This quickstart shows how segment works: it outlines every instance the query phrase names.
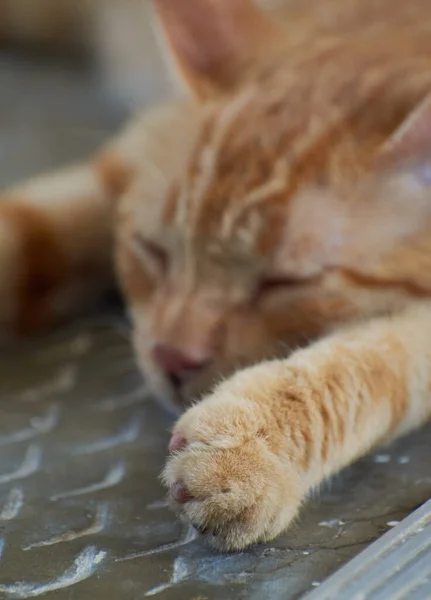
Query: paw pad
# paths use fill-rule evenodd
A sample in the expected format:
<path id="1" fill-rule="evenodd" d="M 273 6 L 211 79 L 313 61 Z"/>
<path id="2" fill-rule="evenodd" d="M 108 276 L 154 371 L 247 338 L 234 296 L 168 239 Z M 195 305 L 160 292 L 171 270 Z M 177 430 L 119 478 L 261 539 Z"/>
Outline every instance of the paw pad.
<path id="1" fill-rule="evenodd" d="M 180 504 L 184 504 L 193 499 L 193 496 L 189 492 L 186 487 L 182 482 L 175 482 L 171 487 L 171 494 L 174 500 Z"/>

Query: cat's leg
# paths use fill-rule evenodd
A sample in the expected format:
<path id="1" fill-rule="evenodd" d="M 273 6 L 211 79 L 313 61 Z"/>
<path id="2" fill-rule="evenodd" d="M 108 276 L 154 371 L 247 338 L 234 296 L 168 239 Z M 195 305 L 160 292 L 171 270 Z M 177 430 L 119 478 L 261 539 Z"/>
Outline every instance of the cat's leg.
<path id="1" fill-rule="evenodd" d="M 131 125 L 110 144 L 87 162 L 25 182 L 0 194 L 0 339 L 4 340 L 14 336 L 36 332 L 83 310 L 95 303 L 114 283 L 112 263 L 112 233 L 116 202 L 132 178 L 137 158 L 143 159 L 137 146 L 135 126 Z"/>
<path id="2" fill-rule="evenodd" d="M 223 550 L 241 549 L 254 542 L 271 539 L 285 529 L 296 515 L 309 490 L 374 447 L 418 427 L 431 416 L 431 304 L 426 304 L 394 317 L 383 318 L 343 331 L 293 355 L 289 359 L 267 362 L 240 372 L 217 388 L 214 393 L 184 414 L 175 427 L 170 447 L 172 455 L 163 473 L 175 506 L 183 517 L 208 536 L 210 543 Z"/>

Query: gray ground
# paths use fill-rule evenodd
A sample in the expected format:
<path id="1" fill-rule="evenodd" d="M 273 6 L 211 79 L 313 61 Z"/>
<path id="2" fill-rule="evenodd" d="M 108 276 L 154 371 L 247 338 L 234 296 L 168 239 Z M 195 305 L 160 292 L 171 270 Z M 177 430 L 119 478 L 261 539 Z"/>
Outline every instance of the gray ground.
<path id="1" fill-rule="evenodd" d="M 294 528 L 272 544 L 258 546 L 244 553 L 224 556 L 212 552 L 180 525 L 165 506 L 158 475 L 165 457 L 170 419 L 145 393 L 145 388 L 135 370 L 120 319 L 108 317 L 103 321 L 94 319 L 3 354 L 0 365 L 0 599 L 46 597 L 54 600 L 137 600 L 153 596 L 166 600 L 238 598 L 288 600 L 300 597 L 431 496 L 430 451 L 430 427 L 362 461 L 345 472 L 308 502 Z M 25 61 L 3 56 L 0 60 L 0 185 L 89 153 L 120 124 L 122 110 L 110 104 L 91 76 L 74 68 L 47 67 L 37 69 Z"/>

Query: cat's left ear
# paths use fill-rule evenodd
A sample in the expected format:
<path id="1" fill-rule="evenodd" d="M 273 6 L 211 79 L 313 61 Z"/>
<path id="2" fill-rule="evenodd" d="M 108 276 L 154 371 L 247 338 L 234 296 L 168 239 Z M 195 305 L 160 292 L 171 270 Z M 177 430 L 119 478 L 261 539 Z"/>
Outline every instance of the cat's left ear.
<path id="1" fill-rule="evenodd" d="M 153 5 L 171 54 L 177 64 L 179 72 L 191 90 L 200 97 L 207 97 L 215 92 L 229 89 L 237 84 L 258 54 L 274 43 L 274 38 L 278 37 L 278 28 L 269 17 L 255 6 L 251 0 L 153 0 Z"/>
<path id="2" fill-rule="evenodd" d="M 376 155 L 376 166 L 384 168 L 402 168 L 411 165 L 420 176 L 421 173 L 431 180 L 431 92 L 418 105 L 389 139 L 385 142 Z"/>

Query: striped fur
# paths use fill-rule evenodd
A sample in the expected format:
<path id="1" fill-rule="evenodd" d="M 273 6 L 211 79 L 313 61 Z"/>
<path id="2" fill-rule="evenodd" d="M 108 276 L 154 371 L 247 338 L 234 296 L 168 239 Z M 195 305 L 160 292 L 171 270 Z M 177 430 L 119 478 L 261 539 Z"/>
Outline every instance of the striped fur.
<path id="1" fill-rule="evenodd" d="M 156 394 L 172 406 L 203 394 L 223 376 L 226 380 L 181 418 L 174 430 L 170 459 L 163 474 L 175 509 L 206 535 L 210 543 L 224 550 L 240 549 L 256 541 L 271 539 L 290 524 L 310 489 L 378 444 L 417 428 L 430 417 L 431 351 L 430 339 L 431 297 L 431 13 L 426 0 L 395 4 L 389 0 L 332 0 L 288 3 L 281 9 L 285 22 L 259 12 L 248 0 L 192 0 L 178 8 L 177 0 L 152 0 L 161 20 L 163 36 L 193 97 L 139 114 L 124 132 L 87 165 L 11 190 L 0 212 L 0 249 L 17 267 L 4 270 L 0 278 L 1 320 L 17 332 L 50 323 L 60 316 L 58 297 L 72 299 L 68 286 L 72 278 L 76 289 L 87 292 L 88 273 L 100 273 L 99 291 L 110 283 L 109 238 L 114 235 L 116 271 L 134 323 L 134 343 L 139 364 Z M 158 362 L 153 348 L 158 345 L 174 349 L 204 367 L 177 389 Z M 236 369 L 270 358 L 274 360 L 246 368 L 227 378 Z"/>

